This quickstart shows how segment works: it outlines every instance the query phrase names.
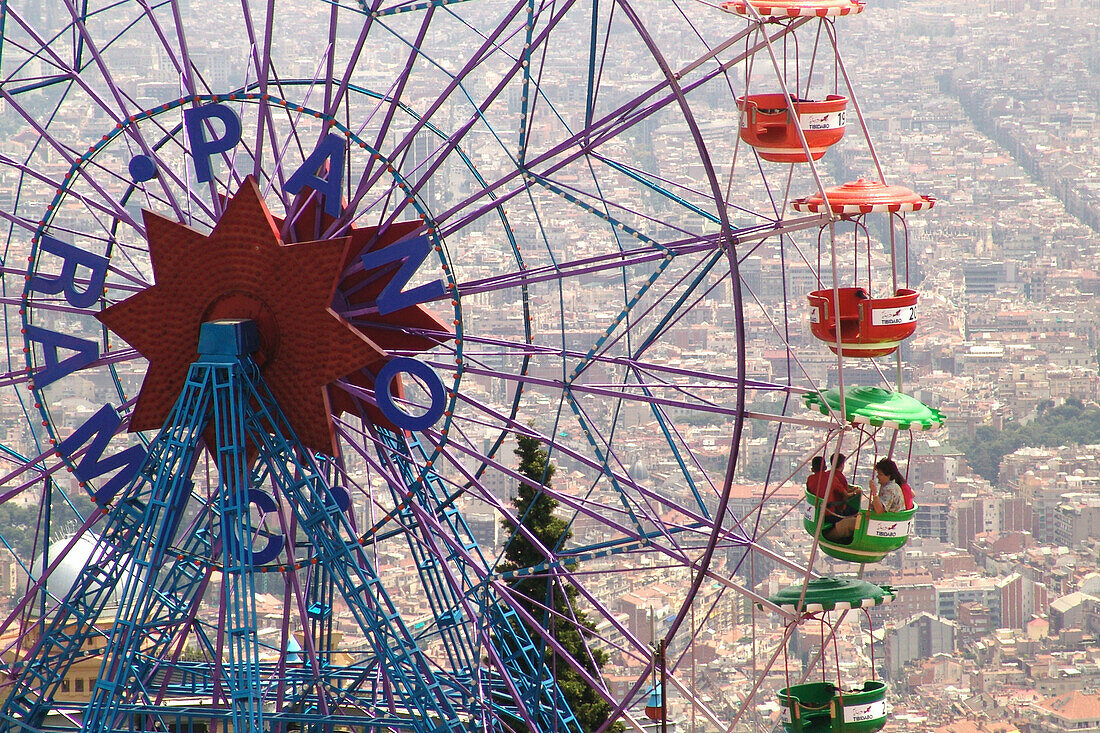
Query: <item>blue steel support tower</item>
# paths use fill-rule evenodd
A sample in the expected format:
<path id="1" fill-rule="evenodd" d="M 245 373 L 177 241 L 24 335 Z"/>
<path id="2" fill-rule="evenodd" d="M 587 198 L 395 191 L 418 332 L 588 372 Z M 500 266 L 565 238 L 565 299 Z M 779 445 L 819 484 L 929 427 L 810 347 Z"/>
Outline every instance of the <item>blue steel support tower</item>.
<path id="1" fill-rule="evenodd" d="M 388 712 L 371 718 L 369 728 L 394 726 L 425 733 L 465 730 L 466 723 L 385 591 L 372 564 L 341 511 L 312 456 L 301 447 L 249 355 L 256 349 L 256 331 L 251 321 L 226 321 L 203 324 L 199 359 L 194 363 L 169 421 L 153 443 L 139 477 L 110 508 L 110 531 L 102 535 L 99 558 L 85 567 L 59 612 L 50 618 L 37 646 L 19 668 L 18 693 L 8 699 L 3 718 L 27 730 L 40 730 L 66 672 L 91 637 L 112 592 L 122 583 L 122 598 L 82 730 L 98 733 L 141 730 L 154 721 L 182 718 L 162 706 L 165 670 L 157 668 L 211 581 L 210 565 L 195 561 L 203 557 L 220 559 L 222 590 L 231 600 L 232 616 L 221 620 L 221 631 L 229 637 L 220 682 L 230 712 L 191 710 L 186 718 L 230 721 L 235 731 L 285 730 L 287 720 L 367 722 L 358 706 L 355 717 L 300 704 L 266 714 L 257 650 L 248 490 L 258 477 L 268 476 L 290 502 L 298 524 L 352 612 L 386 674 Z M 220 520 L 221 537 L 213 540 L 203 531 L 177 537 L 192 484 L 190 475 L 211 422 L 221 480 L 216 505 L 205 508 Z"/>

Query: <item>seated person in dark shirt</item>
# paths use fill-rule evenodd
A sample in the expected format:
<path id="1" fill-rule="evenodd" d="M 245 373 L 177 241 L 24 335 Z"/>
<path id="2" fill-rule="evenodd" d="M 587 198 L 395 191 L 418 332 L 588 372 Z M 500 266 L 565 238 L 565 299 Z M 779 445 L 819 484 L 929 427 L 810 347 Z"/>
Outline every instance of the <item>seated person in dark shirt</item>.
<path id="1" fill-rule="evenodd" d="M 851 506 L 850 500 L 860 492 L 860 487 L 850 487 L 843 473 L 846 457 L 842 454 L 834 454 L 830 459 L 835 465 L 835 471 L 830 470 L 830 466 L 820 457 L 813 457 L 811 464 L 812 472 L 806 483 L 807 490 L 816 497 L 825 499 L 826 507 L 826 525 L 832 525 L 839 517 L 851 516 L 858 513 L 858 506 Z"/>

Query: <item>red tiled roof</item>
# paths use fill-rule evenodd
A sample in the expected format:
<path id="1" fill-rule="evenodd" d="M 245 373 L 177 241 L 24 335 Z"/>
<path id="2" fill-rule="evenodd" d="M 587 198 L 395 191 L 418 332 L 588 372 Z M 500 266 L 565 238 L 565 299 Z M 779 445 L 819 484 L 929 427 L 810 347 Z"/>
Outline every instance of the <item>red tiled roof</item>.
<path id="1" fill-rule="evenodd" d="M 1094 720 L 1100 718 L 1100 695 L 1094 694 L 1087 694 L 1076 690 L 1066 694 L 1050 698 L 1037 703 L 1038 707 L 1053 713 L 1064 720 L 1071 721 L 1077 721 Z"/>

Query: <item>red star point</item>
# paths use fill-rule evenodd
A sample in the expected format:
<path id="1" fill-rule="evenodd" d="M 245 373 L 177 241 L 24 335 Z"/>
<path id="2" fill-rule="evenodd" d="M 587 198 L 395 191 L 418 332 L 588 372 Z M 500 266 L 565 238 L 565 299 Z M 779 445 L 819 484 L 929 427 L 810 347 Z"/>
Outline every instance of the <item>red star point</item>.
<path id="1" fill-rule="evenodd" d="M 442 322 L 423 306 L 418 304 L 384 315 L 370 309 L 383 289 L 389 284 L 399 266 L 396 262 L 368 273 L 354 267 L 363 253 L 379 250 L 412 236 L 425 227 L 422 220 L 395 221 L 386 226 L 349 226 L 346 231 L 351 240 L 342 270 L 345 274 L 339 282 L 336 299 L 342 312 L 366 311 L 348 318 L 355 327 L 383 350 L 407 353 L 428 351 L 453 337 L 450 327 Z M 322 237 L 336 220 L 326 213 L 320 203 L 319 196 L 312 192 L 302 192 L 291 207 L 295 213 L 287 236 L 300 240 Z M 372 423 L 393 430 L 398 430 L 373 403 L 365 401 L 334 384 L 329 386 L 329 397 L 334 416 L 344 413 L 362 416 Z M 359 389 L 374 390 L 374 377 L 378 368 L 367 367 L 345 375 L 341 381 Z M 391 386 L 391 393 L 397 397 L 403 397 L 403 388 L 400 378 L 395 378 Z M 275 218 L 276 225 L 283 229 L 286 220 Z M 440 335 L 432 338 L 417 332 L 425 332 Z"/>

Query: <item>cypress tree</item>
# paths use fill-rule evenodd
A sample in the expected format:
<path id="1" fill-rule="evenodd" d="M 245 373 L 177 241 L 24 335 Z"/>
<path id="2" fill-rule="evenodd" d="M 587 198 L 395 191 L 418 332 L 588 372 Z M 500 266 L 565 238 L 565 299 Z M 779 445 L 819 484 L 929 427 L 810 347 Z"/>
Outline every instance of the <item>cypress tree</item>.
<path id="1" fill-rule="evenodd" d="M 507 581 L 509 586 L 520 596 L 518 600 L 535 619 L 539 619 L 566 652 L 596 679 L 609 656 L 602 649 L 591 647 L 586 651 L 586 637 L 591 637 L 594 625 L 576 603 L 578 592 L 574 586 L 562 583 L 549 572 Z M 514 503 L 516 514 L 524 526 L 545 548 L 560 549 L 573 536 L 568 521 L 553 514 L 559 503 L 541 490 L 541 486 L 550 486 L 556 469 L 538 438 L 518 436 L 515 453 L 519 459 L 519 472 L 532 481 L 520 483 Z M 544 655 L 547 667 L 555 677 L 565 699 L 585 731 L 594 731 L 605 722 L 611 711 L 610 705 L 563 659 L 546 644 Z M 497 568 L 501 573 L 546 563 L 546 557 L 527 536 L 518 532 L 515 524 L 506 518 L 501 521 L 509 541 L 504 550 L 505 560 Z M 614 733 L 625 729 L 620 721 L 608 728 Z M 536 629 L 529 629 L 530 636 L 537 642 L 542 638 Z"/>

